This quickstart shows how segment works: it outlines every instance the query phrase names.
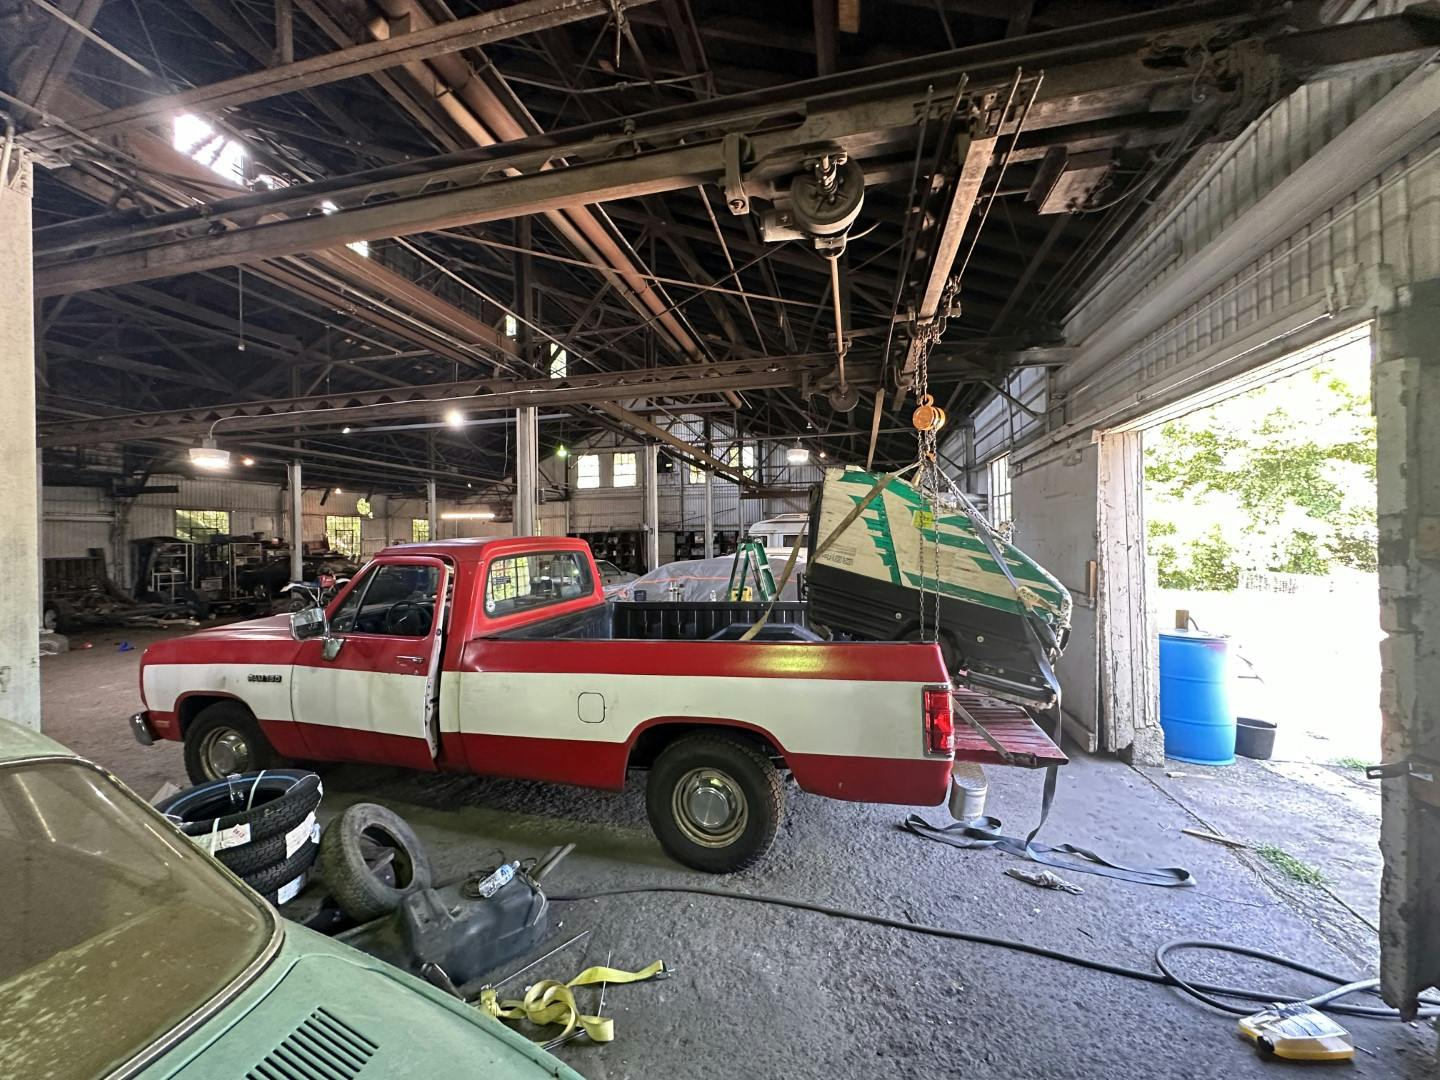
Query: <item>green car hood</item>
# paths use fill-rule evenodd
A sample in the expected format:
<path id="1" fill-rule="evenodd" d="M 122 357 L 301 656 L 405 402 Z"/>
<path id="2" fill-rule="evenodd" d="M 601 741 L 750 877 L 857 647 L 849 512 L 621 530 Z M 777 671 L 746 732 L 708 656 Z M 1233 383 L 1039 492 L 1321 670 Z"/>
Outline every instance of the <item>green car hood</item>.
<path id="1" fill-rule="evenodd" d="M 581 1080 L 578 1073 L 495 1020 L 388 965 L 296 925 L 285 924 L 285 943 L 256 981 L 216 1015 L 141 1074 L 146 1080 L 241 1080 L 247 1078 L 322 1076 L 330 1080 L 390 1080 L 394 1078 L 517 1080 Z"/>

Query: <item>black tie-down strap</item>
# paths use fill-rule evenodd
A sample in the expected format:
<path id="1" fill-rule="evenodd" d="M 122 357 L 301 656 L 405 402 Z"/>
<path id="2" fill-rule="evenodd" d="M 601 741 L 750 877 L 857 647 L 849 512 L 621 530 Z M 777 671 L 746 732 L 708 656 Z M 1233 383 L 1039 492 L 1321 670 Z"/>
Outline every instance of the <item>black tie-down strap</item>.
<path id="1" fill-rule="evenodd" d="M 1142 884 L 1170 887 L 1195 885 L 1196 881 L 1187 869 L 1176 867 L 1130 867 L 1107 859 L 1091 850 L 1070 844 L 1047 845 L 1034 842 L 1051 812 L 1058 780 L 1058 768 L 1052 765 L 1047 768 L 1043 787 L 1040 820 L 1032 831 L 1023 839 L 1002 834 L 1000 819 L 988 816 L 944 826 L 933 825 L 917 814 L 911 814 L 899 828 L 924 838 L 945 843 L 957 848 L 993 848 L 1049 866 Z M 1057 705 L 1053 740 L 1058 747 L 1063 736 L 1063 716 Z M 1086 862 L 1056 858 L 1060 855 L 1078 856 Z"/>
<path id="2" fill-rule="evenodd" d="M 1000 819 L 987 816 L 971 822 L 959 822 L 946 826 L 932 825 L 917 814 L 911 814 L 900 827 L 923 838 L 939 841 L 958 848 L 994 848 L 1055 868 L 1098 875 L 1141 884 L 1169 887 L 1195 885 L 1196 881 L 1186 869 L 1177 867 L 1131 867 L 1108 860 L 1093 851 L 1070 844 L 1052 846 L 1002 834 Z M 1058 854 L 1076 856 L 1087 862 L 1058 858 Z"/>

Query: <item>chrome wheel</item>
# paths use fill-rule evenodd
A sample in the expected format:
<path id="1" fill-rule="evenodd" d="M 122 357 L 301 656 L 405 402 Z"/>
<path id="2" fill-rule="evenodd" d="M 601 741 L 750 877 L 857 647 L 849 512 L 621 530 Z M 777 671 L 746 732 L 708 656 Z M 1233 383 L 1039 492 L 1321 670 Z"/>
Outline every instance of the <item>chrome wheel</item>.
<path id="1" fill-rule="evenodd" d="M 672 812 L 674 820 L 686 838 L 701 846 L 719 848 L 730 846 L 744 833 L 749 815 L 746 798 L 734 779 L 722 771 L 709 767 L 693 769 L 683 775 L 672 790 Z"/>
<path id="2" fill-rule="evenodd" d="M 252 771 L 252 752 L 245 735 L 235 728 L 217 727 L 206 733 L 199 749 L 199 756 L 205 770 L 213 780 L 233 774 Z"/>

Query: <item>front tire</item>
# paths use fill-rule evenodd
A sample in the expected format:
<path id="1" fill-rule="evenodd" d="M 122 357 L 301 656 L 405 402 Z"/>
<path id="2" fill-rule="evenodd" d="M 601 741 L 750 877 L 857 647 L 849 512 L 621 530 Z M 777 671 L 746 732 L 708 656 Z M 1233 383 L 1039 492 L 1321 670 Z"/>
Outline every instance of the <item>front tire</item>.
<path id="1" fill-rule="evenodd" d="M 231 775 L 281 767 L 286 762 L 269 743 L 249 709 L 239 702 L 221 701 L 204 708 L 186 730 L 184 737 L 184 759 L 188 777 L 197 785 Z"/>
<path id="2" fill-rule="evenodd" d="M 709 873 L 731 873 L 747 868 L 764 856 L 773 843 L 783 816 L 784 795 L 779 775 L 767 755 L 751 743 L 725 734 L 700 733 L 682 737 L 663 750 L 651 768 L 647 782 L 647 813 L 653 830 L 664 851 L 681 864 Z"/>

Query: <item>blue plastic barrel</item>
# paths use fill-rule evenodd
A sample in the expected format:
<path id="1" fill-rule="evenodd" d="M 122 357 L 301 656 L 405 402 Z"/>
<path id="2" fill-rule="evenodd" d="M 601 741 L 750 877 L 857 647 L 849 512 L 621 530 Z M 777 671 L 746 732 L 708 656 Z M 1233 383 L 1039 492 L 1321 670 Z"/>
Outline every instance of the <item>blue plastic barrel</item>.
<path id="1" fill-rule="evenodd" d="M 1230 644 L 1227 638 L 1186 630 L 1169 630 L 1159 633 L 1159 701 L 1166 756 L 1183 761 L 1206 765 L 1227 765 L 1235 762 L 1236 716 L 1231 697 Z"/>

